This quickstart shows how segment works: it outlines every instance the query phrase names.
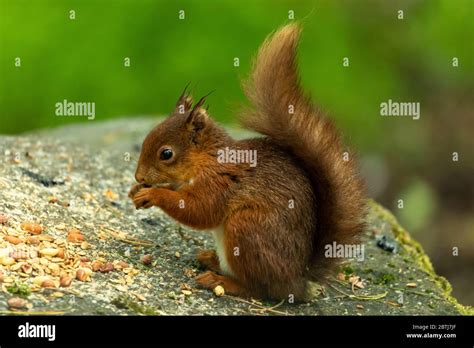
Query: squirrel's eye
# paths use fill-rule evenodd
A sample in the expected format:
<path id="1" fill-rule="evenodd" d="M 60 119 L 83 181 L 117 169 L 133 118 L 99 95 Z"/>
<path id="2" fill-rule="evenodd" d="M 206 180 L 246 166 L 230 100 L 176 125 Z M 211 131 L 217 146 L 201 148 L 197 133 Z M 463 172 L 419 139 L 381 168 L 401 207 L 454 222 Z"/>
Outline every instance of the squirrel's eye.
<path id="1" fill-rule="evenodd" d="M 160 154 L 160 159 L 163 160 L 167 160 L 171 158 L 173 154 L 172 150 L 170 149 L 164 149 Z"/>

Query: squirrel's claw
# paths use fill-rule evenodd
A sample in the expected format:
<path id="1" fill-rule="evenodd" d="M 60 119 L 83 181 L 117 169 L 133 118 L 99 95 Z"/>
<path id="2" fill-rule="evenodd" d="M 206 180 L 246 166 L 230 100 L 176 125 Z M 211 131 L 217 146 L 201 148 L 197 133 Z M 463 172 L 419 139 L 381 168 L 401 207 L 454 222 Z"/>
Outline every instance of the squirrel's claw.
<path id="1" fill-rule="evenodd" d="M 146 209 L 156 205 L 156 197 L 157 195 L 154 188 L 141 188 L 138 192 L 133 195 L 133 202 L 136 208 L 137 209 L 142 208 Z"/>
<path id="2" fill-rule="evenodd" d="M 133 185 L 128 194 L 128 197 L 133 199 L 137 192 L 138 193 L 143 187 L 144 189 L 144 184 L 137 184 Z"/>

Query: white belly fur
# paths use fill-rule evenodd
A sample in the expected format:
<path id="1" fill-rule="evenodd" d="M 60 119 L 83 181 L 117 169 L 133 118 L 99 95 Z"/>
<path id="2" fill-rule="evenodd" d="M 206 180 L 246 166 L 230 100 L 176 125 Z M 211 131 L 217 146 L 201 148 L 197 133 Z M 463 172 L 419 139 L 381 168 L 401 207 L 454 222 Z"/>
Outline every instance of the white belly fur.
<path id="1" fill-rule="evenodd" d="M 216 250 L 217 255 L 218 255 L 220 266 L 222 273 L 226 275 L 233 275 L 233 273 L 227 260 L 225 247 L 224 240 L 224 226 L 222 225 L 212 230 L 212 231 L 214 238 Z"/>

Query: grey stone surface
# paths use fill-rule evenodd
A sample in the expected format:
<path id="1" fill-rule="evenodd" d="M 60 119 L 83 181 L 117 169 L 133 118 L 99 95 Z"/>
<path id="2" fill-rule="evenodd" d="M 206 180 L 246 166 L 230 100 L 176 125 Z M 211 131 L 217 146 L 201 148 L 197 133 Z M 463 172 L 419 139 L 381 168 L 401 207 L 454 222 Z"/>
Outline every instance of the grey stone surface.
<path id="1" fill-rule="evenodd" d="M 11 265 L 0 265 L 3 280 L 0 296 L 0 310 L 2 314 L 93 314 L 220 315 L 368 315 L 445 314 L 452 315 L 472 313 L 472 309 L 461 306 L 450 295 L 450 285 L 444 278 L 437 276 L 422 249 L 396 222 L 392 215 L 375 203 L 370 203 L 369 226 L 364 235 L 365 261 L 348 260 L 313 301 L 303 304 L 280 303 L 258 299 L 242 299 L 229 296 L 216 297 L 212 292 L 196 288 L 193 277 L 200 272 L 194 257 L 199 249 L 210 249 L 214 247 L 209 235 L 181 227 L 156 208 L 137 211 L 126 195 L 134 180 L 134 171 L 142 139 L 157 121 L 147 118 L 129 118 L 100 123 L 95 121 L 17 136 L 0 136 L 0 213 L 5 221 L 0 226 L 0 250 L 34 250 L 46 247 L 61 247 L 67 249 L 71 264 L 49 257 L 18 259 Z M 45 271 L 54 260 L 61 266 L 61 272 L 74 275 L 80 261 L 84 267 L 96 260 L 118 264 L 122 261 L 127 263 L 127 268 L 106 273 L 94 271 L 89 282 L 74 280 L 69 287 L 43 288 L 33 283 L 42 272 L 58 284 L 59 276 Z M 35 221 L 45 228 L 41 235 L 51 236 L 37 247 L 24 243 L 29 235 L 20 225 L 26 221 Z M 26 298 L 29 304 L 27 309 L 13 309 L 6 302 L 15 295 L 15 287 L 34 290 Z M 66 237 L 71 228 L 78 228 L 86 239 L 87 245 L 69 243 Z M 43 271 L 35 269 L 29 274 L 17 269 L 21 263 L 38 262 Z M 146 266 L 139 260 L 145 253 L 153 256 L 152 265 Z M 363 288 L 351 287 L 352 276 L 360 276 Z M 23 242 L 15 246 L 5 239 L 7 235 L 17 236 Z M 231 130 L 238 137 L 246 136 L 247 132 Z M 389 251 L 392 243 L 396 252 Z"/>

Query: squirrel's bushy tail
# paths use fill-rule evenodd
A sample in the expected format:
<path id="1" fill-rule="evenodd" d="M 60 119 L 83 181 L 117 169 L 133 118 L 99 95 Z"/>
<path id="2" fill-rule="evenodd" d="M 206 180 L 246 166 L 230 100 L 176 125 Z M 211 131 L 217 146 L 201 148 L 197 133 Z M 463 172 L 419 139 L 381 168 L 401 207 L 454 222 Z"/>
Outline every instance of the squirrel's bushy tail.
<path id="1" fill-rule="evenodd" d="M 357 174 L 352 153 L 347 154 L 350 160 L 345 161 L 344 149 L 340 135 L 331 121 L 323 116 L 301 89 L 297 72 L 296 54 L 300 30 L 297 24 L 289 24 L 267 38 L 256 57 L 250 78 L 244 82 L 244 91 L 254 107 L 242 114 L 241 121 L 246 128 L 254 130 L 273 139 L 284 147 L 300 160 L 309 174 L 316 197 L 317 224 L 314 233 L 313 257 L 308 275 L 310 279 L 320 280 L 333 267 L 335 259 L 325 257 L 325 245 L 335 242 L 339 244 L 355 243 L 363 227 L 363 220 L 365 212 L 365 201 L 363 197 L 363 185 Z"/>

